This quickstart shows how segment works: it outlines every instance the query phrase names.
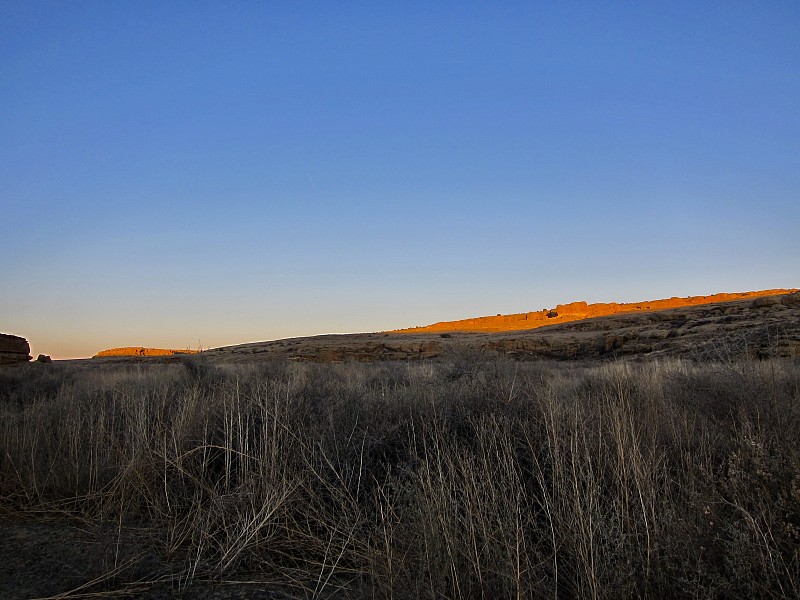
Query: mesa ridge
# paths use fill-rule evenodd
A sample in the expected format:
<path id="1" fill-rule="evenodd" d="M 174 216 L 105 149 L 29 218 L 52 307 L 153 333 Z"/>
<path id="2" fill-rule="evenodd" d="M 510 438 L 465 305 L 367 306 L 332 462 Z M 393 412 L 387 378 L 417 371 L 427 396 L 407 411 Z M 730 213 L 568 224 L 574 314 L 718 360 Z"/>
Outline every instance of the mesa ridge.
<path id="1" fill-rule="evenodd" d="M 794 293 L 797 289 L 771 289 L 767 290 L 732 293 L 720 293 L 702 296 L 679 297 L 630 303 L 597 303 L 589 304 L 583 300 L 564 304 L 558 304 L 555 309 L 544 309 L 538 311 L 505 315 L 487 316 L 451 321 L 444 321 L 425 326 L 393 330 L 392 333 L 454 332 L 499 332 L 531 329 L 590 318 L 630 313 L 657 311 L 748 299 L 753 298 Z"/>

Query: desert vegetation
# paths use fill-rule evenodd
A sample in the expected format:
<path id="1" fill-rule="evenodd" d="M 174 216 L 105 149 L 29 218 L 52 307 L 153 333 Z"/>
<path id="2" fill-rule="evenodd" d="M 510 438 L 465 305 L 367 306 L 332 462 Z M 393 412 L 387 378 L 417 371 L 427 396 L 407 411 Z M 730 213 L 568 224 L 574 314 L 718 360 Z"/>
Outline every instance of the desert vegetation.
<path id="1" fill-rule="evenodd" d="M 800 364 L 796 359 L 727 356 L 703 362 L 674 358 L 636 362 L 517 362 L 485 352 L 463 352 L 434 361 L 324 364 L 279 361 L 256 364 L 214 364 L 198 354 L 169 364 L 26 366 L 0 371 L 0 504 L 4 521 L 57 520 L 110 537 L 107 573 L 74 594 L 126 592 L 167 585 L 177 597 L 210 582 L 266 582 L 290 598 L 442 598 L 797 597 L 800 591 Z"/>

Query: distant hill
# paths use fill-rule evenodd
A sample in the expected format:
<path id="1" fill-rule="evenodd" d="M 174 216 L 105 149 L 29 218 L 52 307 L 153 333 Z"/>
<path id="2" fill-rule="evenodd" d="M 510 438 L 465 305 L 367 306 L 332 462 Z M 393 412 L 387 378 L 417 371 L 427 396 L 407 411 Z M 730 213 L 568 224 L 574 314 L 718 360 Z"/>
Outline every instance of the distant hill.
<path id="1" fill-rule="evenodd" d="M 187 349 L 183 350 L 175 349 L 147 348 L 143 347 L 123 347 L 104 350 L 95 355 L 95 358 L 102 357 L 144 357 L 167 356 L 181 354 L 194 354 L 198 351 Z"/>
<path id="2" fill-rule="evenodd" d="M 394 330 L 393 333 L 458 332 L 496 332 L 525 330 L 596 317 L 641 312 L 649 312 L 734 301 L 752 298 L 788 294 L 798 290 L 792 289 L 773 289 L 768 290 L 733 293 L 721 293 L 705 296 L 680 297 L 631 303 L 602 303 L 588 304 L 584 301 L 561 304 L 552 309 L 544 309 L 535 312 L 479 317 L 453 321 L 440 322 L 426 326 Z"/>
<path id="3" fill-rule="evenodd" d="M 412 360 L 455 357 L 485 353 L 525 360 L 551 359 L 564 360 L 602 360 L 620 357 L 652 358 L 667 356 L 682 356 L 704 360 L 746 356 L 763 357 L 767 356 L 800 357 L 800 292 L 793 290 L 764 290 L 764 291 L 670 299 L 628 304 L 600 304 L 572 303 L 534 313 L 480 318 L 441 323 L 426 327 L 388 332 L 324 335 L 250 343 L 207 350 L 202 353 L 202 360 L 217 363 L 249 363 L 279 360 L 323 362 Z M 128 361 L 133 359 L 145 361 L 182 362 L 191 351 L 128 348 L 103 351 L 92 360 L 99 363 Z"/>
<path id="4" fill-rule="evenodd" d="M 728 294 L 623 305 L 600 305 L 606 307 L 624 307 L 615 314 L 587 317 L 598 305 L 586 305 L 584 309 L 538 320 L 529 319 L 525 328 L 498 330 L 456 330 L 453 324 L 470 323 L 488 327 L 493 319 L 496 328 L 504 324 L 500 317 L 452 322 L 446 325 L 451 329 L 421 328 L 397 332 L 327 335 L 259 342 L 213 349 L 203 353 L 208 360 L 222 362 L 254 362 L 274 360 L 290 360 L 315 362 L 413 360 L 453 356 L 487 351 L 522 360 L 550 359 L 569 360 L 599 360 L 624 356 L 634 357 L 683 356 L 701 359 L 740 356 L 773 356 L 800 357 L 800 293 L 786 290 L 769 290 L 742 294 Z M 659 308 L 670 304 L 678 305 L 672 308 Z M 514 325 L 514 319 L 505 323 Z"/>

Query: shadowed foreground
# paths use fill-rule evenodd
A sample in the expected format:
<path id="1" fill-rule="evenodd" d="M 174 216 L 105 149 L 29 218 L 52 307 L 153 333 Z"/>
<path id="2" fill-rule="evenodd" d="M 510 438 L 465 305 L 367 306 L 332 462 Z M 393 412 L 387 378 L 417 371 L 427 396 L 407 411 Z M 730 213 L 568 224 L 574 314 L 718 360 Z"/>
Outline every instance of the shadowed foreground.
<path id="1" fill-rule="evenodd" d="M 76 590 L 75 596 L 92 592 L 137 593 L 139 597 L 441 598 L 512 597 L 786 597 L 800 594 L 800 364 L 795 360 L 737 358 L 701 364 L 673 358 L 642 364 L 612 362 L 601 365 L 517 363 L 485 353 L 464 353 L 444 362 L 315 365 L 283 362 L 248 365 L 215 365 L 198 356 L 177 364 L 22 367 L 1 372 L 0 493 L 3 568 L 0 597 L 31 598 Z"/>

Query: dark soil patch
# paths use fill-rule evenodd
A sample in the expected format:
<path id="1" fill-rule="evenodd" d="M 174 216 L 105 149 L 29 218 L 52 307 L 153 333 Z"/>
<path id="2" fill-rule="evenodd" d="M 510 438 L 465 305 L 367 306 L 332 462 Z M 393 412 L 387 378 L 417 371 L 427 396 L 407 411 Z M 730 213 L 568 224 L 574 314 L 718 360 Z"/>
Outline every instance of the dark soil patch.
<path id="1" fill-rule="evenodd" d="M 110 530 L 84 529 L 80 525 L 64 521 L 13 520 L 7 517 L 0 520 L 0 600 L 14 600 L 88 598 L 141 598 L 147 600 L 186 599 L 214 600 L 221 599 L 287 599 L 292 597 L 277 590 L 274 584 L 254 582 L 242 583 L 194 581 L 187 585 L 172 576 L 169 564 L 148 552 L 146 540 L 135 532 L 128 531 L 119 533 Z"/>

